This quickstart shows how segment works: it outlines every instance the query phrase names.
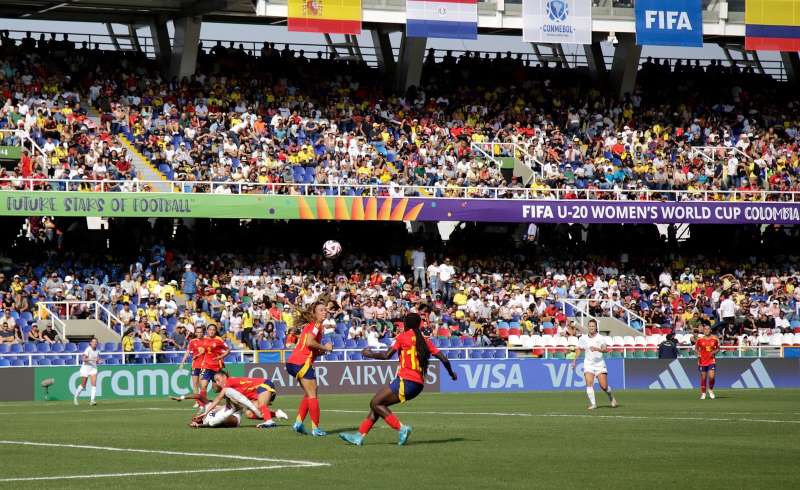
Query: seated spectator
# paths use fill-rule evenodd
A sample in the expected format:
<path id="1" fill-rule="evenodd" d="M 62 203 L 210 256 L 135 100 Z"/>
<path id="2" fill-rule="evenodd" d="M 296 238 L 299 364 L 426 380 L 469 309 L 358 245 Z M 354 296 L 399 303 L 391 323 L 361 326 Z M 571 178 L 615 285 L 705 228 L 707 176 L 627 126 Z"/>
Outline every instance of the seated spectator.
<path id="1" fill-rule="evenodd" d="M 58 334 L 53 327 L 52 324 L 48 323 L 45 328 L 42 332 L 41 335 L 43 342 L 50 344 L 59 343 Z"/>
<path id="2" fill-rule="evenodd" d="M 184 324 L 178 324 L 175 329 L 171 337 L 170 342 L 174 349 L 181 351 L 185 350 L 188 344 L 187 335 L 187 330 Z"/>
<path id="3" fill-rule="evenodd" d="M 8 323 L 4 322 L 0 325 L 0 343 L 7 344 L 14 344 L 18 343 L 15 333 L 14 329 Z"/>
<path id="4" fill-rule="evenodd" d="M 285 341 L 285 347 L 288 349 L 295 349 L 298 339 L 298 333 L 296 329 L 292 329 L 287 335 Z"/>
<path id="5" fill-rule="evenodd" d="M 27 342 L 32 342 L 39 343 L 44 342 L 42 335 L 37 325 L 33 325 L 29 333 L 27 338 Z"/>

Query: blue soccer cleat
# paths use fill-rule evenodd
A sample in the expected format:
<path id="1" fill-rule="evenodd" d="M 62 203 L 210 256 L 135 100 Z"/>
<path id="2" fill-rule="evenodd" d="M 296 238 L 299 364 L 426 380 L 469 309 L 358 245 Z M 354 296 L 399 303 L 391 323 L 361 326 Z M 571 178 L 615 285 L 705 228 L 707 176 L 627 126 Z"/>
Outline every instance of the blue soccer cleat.
<path id="1" fill-rule="evenodd" d="M 308 434 L 304 425 L 302 422 L 295 422 L 292 427 L 292 430 L 300 434 L 304 435 Z"/>
<path id="2" fill-rule="evenodd" d="M 311 435 L 315 437 L 322 437 L 327 436 L 327 432 L 319 428 L 314 428 L 312 431 Z"/>
<path id="3" fill-rule="evenodd" d="M 407 442 L 410 435 L 412 431 L 412 426 L 402 425 L 399 431 L 399 436 L 398 445 L 405 445 Z"/>
<path id="4" fill-rule="evenodd" d="M 350 444 L 358 446 L 363 446 L 363 441 L 364 437 L 359 433 L 339 433 L 339 437 Z"/>

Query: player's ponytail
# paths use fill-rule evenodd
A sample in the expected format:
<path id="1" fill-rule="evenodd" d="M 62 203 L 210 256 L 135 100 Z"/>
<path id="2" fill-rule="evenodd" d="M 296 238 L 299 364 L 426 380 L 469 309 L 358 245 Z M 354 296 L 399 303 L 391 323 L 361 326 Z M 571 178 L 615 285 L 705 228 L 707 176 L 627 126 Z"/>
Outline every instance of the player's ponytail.
<path id="1" fill-rule="evenodd" d="M 320 300 L 316 300 L 305 309 L 301 311 L 297 317 L 298 322 L 295 322 L 296 326 L 298 324 L 302 325 L 316 322 L 315 321 L 315 310 L 318 305 L 325 305 L 326 303 Z"/>
<path id="2" fill-rule="evenodd" d="M 423 379 L 426 377 L 428 369 L 431 354 L 427 344 L 427 341 L 420 329 L 421 321 L 420 315 L 416 313 L 408 313 L 404 319 L 404 326 L 406 330 L 413 330 L 415 334 L 416 349 Z"/>

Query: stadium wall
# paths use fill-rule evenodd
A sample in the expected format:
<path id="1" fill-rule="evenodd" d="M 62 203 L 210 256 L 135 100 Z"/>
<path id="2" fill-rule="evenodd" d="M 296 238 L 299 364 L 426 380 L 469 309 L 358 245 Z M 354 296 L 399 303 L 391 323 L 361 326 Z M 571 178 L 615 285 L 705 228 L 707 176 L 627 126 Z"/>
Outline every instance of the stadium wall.
<path id="1" fill-rule="evenodd" d="M 15 191 L 5 193 L 0 201 L 0 216 L 148 217 L 267 219 L 366 221 L 448 221 L 641 224 L 662 223 L 735 224 L 800 224 L 800 203 L 727 201 L 723 202 L 597 201 L 557 200 L 363 197 L 347 196 L 295 196 L 264 194 L 245 194 L 227 195 L 188 193 L 158 193 Z"/>
<path id="2" fill-rule="evenodd" d="M 573 369 L 571 360 L 553 359 L 511 359 L 507 360 L 460 360 L 451 362 L 460 379 L 453 381 L 442 371 L 438 361 L 431 364 L 426 392 L 514 392 L 582 389 L 584 385 L 582 361 Z M 145 398 L 159 398 L 190 393 L 190 375 L 187 369 L 178 369 L 178 365 L 156 364 L 152 365 L 124 365 L 101 367 L 98 376 L 98 396 L 104 399 Z M 695 359 L 660 360 L 656 359 L 608 359 L 609 383 L 617 389 L 698 389 L 697 363 Z M 0 368 L 0 401 L 71 400 L 80 380 L 78 367 Z M 717 387 L 735 389 L 800 388 L 800 358 L 750 358 L 746 359 L 721 359 L 717 361 Z M 322 362 L 315 365 L 321 393 L 373 394 L 380 386 L 388 384 L 397 374 L 397 362 Z M 274 383 L 281 394 L 301 394 L 295 379 L 287 375 L 282 364 L 276 363 L 255 364 L 228 364 L 227 369 L 232 376 L 266 377 Z M 54 380 L 47 392 L 42 386 L 42 380 Z"/>

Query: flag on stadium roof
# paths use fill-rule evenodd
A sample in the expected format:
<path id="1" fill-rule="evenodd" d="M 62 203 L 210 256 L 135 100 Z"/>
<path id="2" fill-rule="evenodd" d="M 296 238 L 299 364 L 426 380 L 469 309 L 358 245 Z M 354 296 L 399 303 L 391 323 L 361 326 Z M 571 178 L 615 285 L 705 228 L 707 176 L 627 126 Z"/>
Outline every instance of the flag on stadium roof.
<path id="1" fill-rule="evenodd" d="M 796 51 L 800 51 L 800 0 L 745 0 L 745 50 Z"/>
<path id="2" fill-rule="evenodd" d="M 361 34 L 362 8 L 361 0 L 288 0 L 288 30 L 298 32 L 308 32 L 334 34 Z"/>
<path id="3" fill-rule="evenodd" d="M 406 0 L 406 33 L 408 37 L 422 37 L 468 39 L 477 39 L 477 27 L 478 21 L 477 0 Z"/>
<path id="4" fill-rule="evenodd" d="M 574 44 L 591 44 L 592 36 L 592 7 L 591 0 L 523 0 L 523 42 Z"/>

